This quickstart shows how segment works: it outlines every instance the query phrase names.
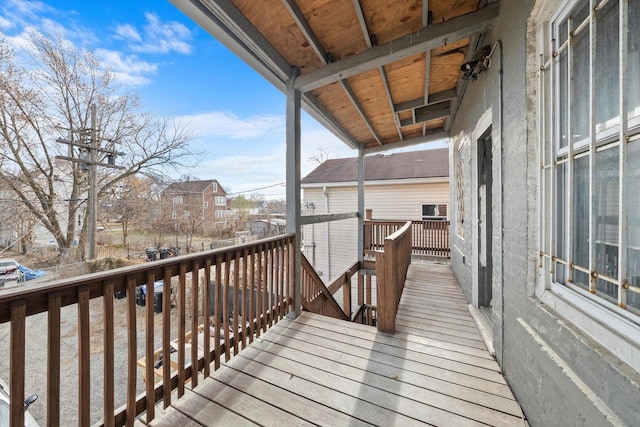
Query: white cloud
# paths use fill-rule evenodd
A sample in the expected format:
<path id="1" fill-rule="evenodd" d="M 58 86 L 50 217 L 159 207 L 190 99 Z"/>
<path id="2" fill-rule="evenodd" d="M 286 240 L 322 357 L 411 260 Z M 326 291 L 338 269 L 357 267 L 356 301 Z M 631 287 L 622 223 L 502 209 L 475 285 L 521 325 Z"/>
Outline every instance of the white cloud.
<path id="1" fill-rule="evenodd" d="M 135 52 L 144 53 L 159 53 L 164 54 L 172 52 L 183 54 L 190 54 L 194 48 L 190 45 L 191 33 L 189 29 L 181 23 L 174 21 L 162 22 L 159 16 L 154 13 L 146 13 L 145 16 L 147 22 L 144 26 L 141 34 L 135 28 L 130 25 L 122 25 L 117 27 L 116 31 L 117 35 L 116 37 L 130 42 L 129 48 Z"/>
<path id="2" fill-rule="evenodd" d="M 0 16 L 0 29 L 5 30 L 12 29 L 10 28 L 14 27 L 14 23 L 10 20 L 5 18 L 2 16 Z"/>
<path id="3" fill-rule="evenodd" d="M 119 25 L 116 29 L 117 38 L 125 40 L 134 42 L 138 42 L 142 41 L 142 38 L 136 29 L 132 25 L 126 24 L 124 25 Z"/>
<path id="4" fill-rule="evenodd" d="M 102 64 L 112 72 L 119 83 L 124 85 L 139 86 L 149 83 L 150 80 L 148 76 L 156 73 L 158 66 L 154 64 L 141 60 L 136 55 L 130 55 L 126 56 L 122 53 L 117 51 L 102 49 L 97 49 L 95 52 L 96 57 L 100 60 Z"/>
<path id="5" fill-rule="evenodd" d="M 241 118 L 234 114 L 218 111 L 194 115 L 181 116 L 179 120 L 191 128 L 196 135 L 200 137 L 221 137 L 233 139 L 245 139 L 256 138 L 269 135 L 284 135 L 284 120 L 282 116 L 264 114 Z"/>

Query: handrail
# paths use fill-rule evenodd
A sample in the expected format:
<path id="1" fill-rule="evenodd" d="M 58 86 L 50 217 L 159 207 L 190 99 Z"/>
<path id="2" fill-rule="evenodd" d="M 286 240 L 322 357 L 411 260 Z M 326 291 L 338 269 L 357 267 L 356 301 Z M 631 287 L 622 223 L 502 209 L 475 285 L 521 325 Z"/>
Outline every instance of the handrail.
<path id="1" fill-rule="evenodd" d="M 27 287 L 7 289 L 0 293 L 0 323 L 10 322 L 10 392 L 11 396 L 10 425 L 24 425 L 24 408 L 26 345 L 25 323 L 28 317 L 41 313 L 48 313 L 47 340 L 47 425 L 60 425 L 60 398 L 70 399 L 74 396 L 61 396 L 61 376 L 76 375 L 60 368 L 62 340 L 60 324 L 62 307 L 76 305 L 78 314 L 78 424 L 91 424 L 90 401 L 96 375 L 102 375 L 104 386 L 103 424 L 110 426 L 133 425 L 134 419 L 146 410 L 148 423 L 155 417 L 155 404 L 162 400 L 165 407 L 171 404 L 172 391 L 177 389 L 180 397 L 188 380 L 195 387 L 198 381 L 198 370 L 209 376 L 210 363 L 217 369 L 223 356 L 227 360 L 241 349 L 287 314 L 293 301 L 293 250 L 296 236 L 290 234 L 245 244 L 193 254 Z M 162 283 L 161 307 L 162 311 L 160 355 L 165 362 L 161 382 L 155 383 L 154 363 L 145 363 L 146 392 L 138 397 L 137 346 L 139 332 L 145 335 L 145 361 L 152 361 L 157 350 L 154 339 L 156 314 L 151 290 L 146 300 L 144 332 L 137 325 L 136 291 L 142 283 L 150 290 L 157 283 Z M 92 339 L 90 328 L 90 301 L 102 297 L 104 360 L 103 370 L 90 365 L 90 343 Z M 125 306 L 127 314 L 126 344 L 116 346 L 114 340 L 114 294 L 126 292 Z M 114 382 L 115 353 L 127 359 L 126 379 L 127 389 L 126 400 L 116 401 Z M 197 334 L 192 334 L 190 348 L 185 339 L 186 329 L 197 330 L 200 323 L 205 325 L 201 346 Z M 170 316 L 174 296 L 176 303 L 178 337 L 172 341 L 171 330 L 176 331 L 175 316 Z M 172 346 L 178 347 L 174 354 L 171 350 Z M 187 314 L 191 319 L 187 324 Z"/>
<path id="2" fill-rule="evenodd" d="M 349 320 L 349 315 L 346 310 L 346 305 L 344 311 L 339 305 L 329 290 L 325 285 L 309 261 L 303 254 L 302 258 L 301 299 L 303 308 L 308 311 L 343 320 Z M 350 285 L 348 289 L 350 295 Z M 350 310 L 350 300 L 349 302 L 349 312 Z"/>
<path id="3" fill-rule="evenodd" d="M 395 332 L 395 318 L 411 258 L 412 238 L 412 225 L 409 220 L 402 228 L 384 239 L 384 250 L 376 253 L 377 312 L 377 327 L 379 331 L 388 332 Z"/>
<path id="4" fill-rule="evenodd" d="M 422 255 L 445 257 L 450 257 L 450 239 L 449 235 L 450 225 L 450 221 L 428 220 L 412 220 L 412 253 Z M 374 220 L 366 220 L 364 227 L 364 245 L 365 255 L 373 255 L 375 251 L 382 250 L 384 243 L 384 239 L 395 232 L 403 226 L 406 221 Z"/>

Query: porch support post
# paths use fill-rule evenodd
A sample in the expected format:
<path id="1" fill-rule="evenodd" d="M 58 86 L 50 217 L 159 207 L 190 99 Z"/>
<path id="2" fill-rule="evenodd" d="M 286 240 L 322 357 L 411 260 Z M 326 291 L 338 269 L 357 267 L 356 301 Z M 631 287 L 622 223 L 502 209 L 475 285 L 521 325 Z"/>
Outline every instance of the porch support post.
<path id="1" fill-rule="evenodd" d="M 287 83 L 286 98 L 286 201 L 287 223 L 287 232 L 295 234 L 293 250 L 294 254 L 293 267 L 294 271 L 293 296 L 293 310 L 290 314 L 295 318 L 300 315 L 301 307 L 301 187 L 300 183 L 301 177 L 301 147 L 300 116 L 301 95 L 300 91 L 294 88 L 295 81 L 299 73 L 299 69 L 294 67 Z"/>
<path id="2" fill-rule="evenodd" d="M 364 260 L 364 230 L 365 208 L 364 179 L 364 147 L 361 146 L 358 150 L 358 259 L 361 263 L 361 267 Z"/>

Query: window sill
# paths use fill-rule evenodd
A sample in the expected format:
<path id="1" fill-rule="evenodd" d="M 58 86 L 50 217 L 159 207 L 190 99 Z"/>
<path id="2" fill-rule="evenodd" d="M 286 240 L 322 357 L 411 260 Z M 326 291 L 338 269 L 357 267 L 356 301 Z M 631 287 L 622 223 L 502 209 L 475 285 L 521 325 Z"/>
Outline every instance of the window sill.
<path id="1" fill-rule="evenodd" d="M 578 328 L 597 341 L 639 373 L 640 371 L 640 325 L 628 318 L 622 316 L 582 296 L 578 292 L 561 285 L 553 283 L 551 289 L 545 290 L 537 296 L 540 300 Z"/>

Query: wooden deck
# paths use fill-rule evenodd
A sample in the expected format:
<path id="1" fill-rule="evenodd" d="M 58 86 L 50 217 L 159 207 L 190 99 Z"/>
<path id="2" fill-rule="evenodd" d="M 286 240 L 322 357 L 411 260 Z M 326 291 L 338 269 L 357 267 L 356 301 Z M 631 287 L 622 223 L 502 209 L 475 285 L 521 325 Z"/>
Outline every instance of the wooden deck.
<path id="1" fill-rule="evenodd" d="M 393 334 L 380 333 L 374 328 L 307 313 L 294 320 L 285 319 L 190 391 L 165 411 L 158 411 L 154 426 L 241 425 L 407 425 L 422 424 L 448 426 L 487 425 L 506 426 L 525 425 L 520 407 L 483 343 L 471 317 L 461 291 L 449 267 L 440 265 L 411 265 L 397 317 L 397 332 Z"/>

